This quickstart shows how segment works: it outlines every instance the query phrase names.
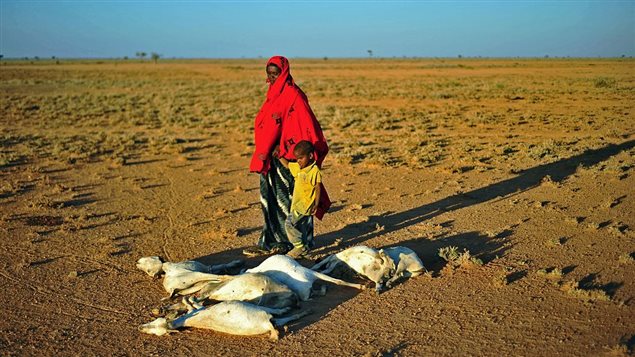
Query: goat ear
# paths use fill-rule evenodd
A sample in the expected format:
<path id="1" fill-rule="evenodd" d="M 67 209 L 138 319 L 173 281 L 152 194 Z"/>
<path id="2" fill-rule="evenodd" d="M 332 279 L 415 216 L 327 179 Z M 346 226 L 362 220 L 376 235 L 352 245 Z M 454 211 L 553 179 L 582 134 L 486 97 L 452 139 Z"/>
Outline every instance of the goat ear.
<path id="1" fill-rule="evenodd" d="M 378 254 L 382 261 L 384 266 L 389 265 L 387 266 L 394 267 L 395 264 L 391 257 L 385 253 L 383 249 L 378 250 Z"/>

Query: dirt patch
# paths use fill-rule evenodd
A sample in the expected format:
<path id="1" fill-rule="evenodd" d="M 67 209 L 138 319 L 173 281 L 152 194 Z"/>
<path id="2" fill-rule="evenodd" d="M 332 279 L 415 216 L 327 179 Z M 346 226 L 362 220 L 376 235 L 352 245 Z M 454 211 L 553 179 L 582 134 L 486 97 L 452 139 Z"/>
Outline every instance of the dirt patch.
<path id="1" fill-rule="evenodd" d="M 57 226 L 63 224 L 64 218 L 60 216 L 34 216 L 32 217 L 27 217 L 25 220 L 25 224 L 31 226 Z"/>
<path id="2" fill-rule="evenodd" d="M 6 307 L 0 330 L 0 349 L 5 355 L 75 355 L 79 354 L 310 355 L 616 355 L 633 353 L 635 276 L 635 136 L 635 63 L 631 60 L 292 60 L 293 76 L 307 93 L 332 149 L 323 166 L 324 182 L 334 203 L 332 212 L 316 224 L 315 260 L 358 243 L 378 248 L 402 244 L 416 251 L 431 274 L 410 279 L 381 294 L 328 285 L 327 295 L 304 303 L 315 311 L 292 325 L 279 342 L 190 329 L 164 338 L 138 333 L 137 326 L 152 320 L 152 311 L 166 294 L 158 282 L 134 267 L 140 256 L 158 255 L 173 262 L 192 258 L 211 265 L 242 258 L 241 250 L 257 241 L 262 223 L 257 176 L 247 171 L 253 144 L 251 125 L 265 93 L 261 61 L 200 61 L 151 64 L 129 63 L 2 64 L 0 75 L 0 246 L 0 282 Z M 246 267 L 256 266 L 263 258 L 246 258 Z"/>

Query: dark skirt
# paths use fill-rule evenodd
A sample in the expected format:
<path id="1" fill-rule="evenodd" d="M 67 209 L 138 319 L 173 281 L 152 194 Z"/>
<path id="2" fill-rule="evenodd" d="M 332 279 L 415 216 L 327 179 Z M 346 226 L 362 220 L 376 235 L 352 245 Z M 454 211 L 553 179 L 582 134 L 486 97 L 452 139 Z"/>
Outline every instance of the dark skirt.
<path id="1" fill-rule="evenodd" d="M 274 249 L 280 252 L 286 252 L 294 247 L 289 241 L 285 229 L 285 222 L 289 212 L 294 185 L 294 180 L 289 170 L 282 165 L 277 159 L 273 159 L 268 173 L 260 175 L 260 198 L 264 221 L 263 229 L 258 244 L 259 247 L 268 251 Z M 312 215 L 305 223 L 297 227 L 302 233 L 302 238 L 304 245 L 310 248 L 314 247 L 313 223 Z"/>

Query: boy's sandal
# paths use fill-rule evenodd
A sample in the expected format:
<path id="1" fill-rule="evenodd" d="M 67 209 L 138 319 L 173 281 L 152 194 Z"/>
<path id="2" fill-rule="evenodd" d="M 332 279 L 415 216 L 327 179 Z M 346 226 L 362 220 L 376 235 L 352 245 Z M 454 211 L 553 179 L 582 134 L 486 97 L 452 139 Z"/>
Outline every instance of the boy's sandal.
<path id="1" fill-rule="evenodd" d="M 306 258 L 309 252 L 308 248 L 302 247 L 297 247 L 288 252 L 286 255 L 292 258 L 297 259 L 302 258 Z"/>
<path id="2" fill-rule="evenodd" d="M 284 254 L 288 252 L 290 250 L 286 247 L 282 245 L 274 245 L 269 252 L 269 254 Z"/>
<path id="3" fill-rule="evenodd" d="M 269 251 L 263 249 L 258 246 L 254 246 L 246 248 L 242 251 L 243 255 L 253 257 L 257 256 L 261 256 L 271 254 Z"/>

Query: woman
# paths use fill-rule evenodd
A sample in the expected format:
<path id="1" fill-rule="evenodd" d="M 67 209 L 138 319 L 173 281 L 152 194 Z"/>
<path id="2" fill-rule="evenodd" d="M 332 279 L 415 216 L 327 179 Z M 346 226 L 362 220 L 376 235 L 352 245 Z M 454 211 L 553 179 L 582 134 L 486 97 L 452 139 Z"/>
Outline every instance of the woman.
<path id="1" fill-rule="evenodd" d="M 254 129 L 255 141 L 255 150 L 250 165 L 250 171 L 260 173 L 260 197 L 264 221 L 263 229 L 257 246 L 248 248 L 242 252 L 246 255 L 257 255 L 288 252 L 292 247 L 285 231 L 285 221 L 289 212 L 294 183 L 291 173 L 275 158 L 282 157 L 295 162 L 293 151 L 295 144 L 303 140 L 312 142 L 315 148 L 314 157 L 319 168 L 329 150 L 321 128 L 308 102 L 306 95 L 295 83 L 291 75 L 288 60 L 281 56 L 274 56 L 267 62 L 266 70 L 269 87 L 265 101 L 255 119 Z M 301 227 L 304 243 L 309 247 L 313 247 L 313 220 L 309 219 L 305 227 Z M 316 216 L 321 217 L 322 212 Z"/>

